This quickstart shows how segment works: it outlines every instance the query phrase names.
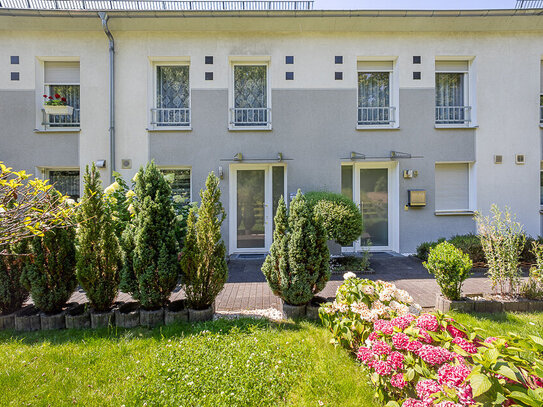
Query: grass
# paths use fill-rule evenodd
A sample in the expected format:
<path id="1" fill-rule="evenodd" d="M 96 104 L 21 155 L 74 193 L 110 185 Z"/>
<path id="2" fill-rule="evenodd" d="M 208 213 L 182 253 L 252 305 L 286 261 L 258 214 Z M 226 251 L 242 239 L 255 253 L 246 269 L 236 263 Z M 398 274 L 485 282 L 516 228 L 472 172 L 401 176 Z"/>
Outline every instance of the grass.
<path id="1" fill-rule="evenodd" d="M 484 314 L 472 314 L 450 313 L 451 316 L 461 323 L 467 326 L 475 326 L 483 329 L 482 335 L 487 336 L 492 336 L 507 335 L 509 332 L 516 333 L 523 336 L 532 335 L 543 337 L 543 313 L 506 313 Z"/>
<path id="2" fill-rule="evenodd" d="M 62 406 L 67 405 L 106 406 L 136 405 L 161 406 L 274 406 L 279 405 L 300 406 L 337 405 L 340 399 L 342 406 L 372 405 L 372 389 L 366 383 L 367 379 L 355 361 L 343 350 L 330 345 L 331 336 L 322 328 L 308 322 L 276 324 L 252 319 L 242 319 L 233 321 L 222 320 L 194 325 L 185 324 L 153 329 L 42 332 L 16 335 L 7 333 L 0 333 L 0 405 Z"/>

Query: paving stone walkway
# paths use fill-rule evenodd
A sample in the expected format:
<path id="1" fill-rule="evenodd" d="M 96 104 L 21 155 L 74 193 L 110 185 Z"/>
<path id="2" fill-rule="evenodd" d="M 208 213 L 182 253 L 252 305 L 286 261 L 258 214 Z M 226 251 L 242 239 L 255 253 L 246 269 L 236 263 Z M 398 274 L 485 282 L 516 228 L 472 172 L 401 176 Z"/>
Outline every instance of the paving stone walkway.
<path id="1" fill-rule="evenodd" d="M 229 278 L 225 287 L 218 297 L 216 303 L 216 310 L 221 311 L 230 311 L 264 309 L 272 308 L 281 309 L 281 300 L 271 292 L 260 269 L 264 258 L 238 258 L 229 261 Z M 359 276 L 375 280 L 382 280 L 394 282 L 397 286 L 409 292 L 415 300 L 424 308 L 434 308 L 436 294 L 439 290 L 434 278 L 423 267 L 421 261 L 415 258 L 385 253 L 374 253 L 371 262 L 371 266 L 375 273 L 370 275 L 359 274 Z M 463 294 L 472 294 L 491 293 L 490 281 L 485 276 L 484 271 L 475 271 L 470 279 L 464 283 Z M 337 288 L 343 281 L 342 274 L 333 275 L 325 288 L 319 295 L 332 299 L 335 295 Z M 87 301 L 84 291 L 80 289 L 72 295 L 70 302 L 83 303 Z M 183 299 L 184 293 L 178 286 L 172 295 L 171 300 Z M 125 302 L 133 299 L 127 294 L 121 292 L 116 300 Z"/>

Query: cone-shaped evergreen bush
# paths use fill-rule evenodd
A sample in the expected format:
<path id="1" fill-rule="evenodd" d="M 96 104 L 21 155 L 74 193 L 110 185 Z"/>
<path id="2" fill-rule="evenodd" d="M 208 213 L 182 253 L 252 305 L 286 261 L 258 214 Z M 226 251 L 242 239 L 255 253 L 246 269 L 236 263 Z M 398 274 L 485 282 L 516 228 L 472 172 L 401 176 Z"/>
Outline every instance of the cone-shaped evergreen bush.
<path id="1" fill-rule="evenodd" d="M 225 218 L 225 212 L 220 200 L 221 192 L 219 188 L 219 180 L 212 171 L 207 178 L 205 191 L 200 191 L 201 205 L 197 212 L 194 208 L 190 211 L 187 221 L 187 230 L 181 263 L 183 278 L 184 288 L 189 306 L 194 309 L 205 309 L 212 305 L 217 296 L 223 288 L 228 276 L 228 270 L 225 257 L 226 249 L 221 234 L 221 226 Z"/>
<path id="2" fill-rule="evenodd" d="M 330 277 L 329 262 L 329 252 L 326 244 L 327 234 L 320 219 L 314 215 L 303 195 L 298 191 L 296 197 L 292 200 L 287 218 L 286 213 L 286 208 L 282 197 L 279 203 L 275 219 L 274 241 L 262 269 L 273 292 L 290 305 L 302 305 L 308 303 L 316 293 L 320 292 L 325 286 Z"/>
<path id="3" fill-rule="evenodd" d="M 31 246 L 32 260 L 24 269 L 22 277 L 22 282 L 30 291 L 34 304 L 42 311 L 49 314 L 59 313 L 72 294 L 77 284 L 75 272 L 76 257 L 75 242 L 75 230 L 71 227 L 65 227 L 44 232 L 44 236 L 32 238 Z"/>
<path id="4" fill-rule="evenodd" d="M 157 309 L 166 304 L 178 281 L 179 276 L 178 253 L 174 229 L 175 225 L 175 215 L 170 198 L 171 188 L 155 164 L 151 162 L 143 169 L 141 167 L 136 178 L 134 209 L 135 214 L 131 225 L 123 235 L 123 247 L 129 250 L 126 256 L 131 257 L 126 261 L 121 274 L 122 285 L 121 289 L 127 291 L 147 309 Z"/>
<path id="5" fill-rule="evenodd" d="M 21 308 L 29 295 L 29 291 L 24 286 L 21 282 L 21 276 L 25 266 L 29 260 L 28 254 L 29 250 L 28 239 L 25 239 L 17 243 L 8 246 L 4 255 L 0 255 L 0 312 L 3 314 L 9 314 Z"/>
<path id="6" fill-rule="evenodd" d="M 108 311 L 113 303 L 118 290 L 119 282 L 119 271 L 122 259 L 122 252 L 115 231 L 115 226 L 110 213 L 104 202 L 100 175 L 93 162 L 91 169 L 87 166 L 84 178 L 84 195 L 78 213 L 79 226 L 77 232 L 77 279 L 85 291 L 92 307 L 99 312 Z"/>

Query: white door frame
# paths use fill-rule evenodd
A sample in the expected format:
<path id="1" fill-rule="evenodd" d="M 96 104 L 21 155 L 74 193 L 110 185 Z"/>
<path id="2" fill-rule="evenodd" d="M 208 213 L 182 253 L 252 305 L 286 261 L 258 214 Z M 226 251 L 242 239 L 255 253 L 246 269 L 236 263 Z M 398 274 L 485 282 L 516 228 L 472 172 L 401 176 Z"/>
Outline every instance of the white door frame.
<path id="1" fill-rule="evenodd" d="M 346 247 L 342 248 L 342 252 L 357 252 L 369 249 L 369 251 L 390 251 L 399 252 L 399 166 L 397 161 L 376 162 L 370 161 L 366 162 L 359 162 L 353 163 L 353 200 L 360 209 L 360 169 L 371 169 L 388 168 L 388 232 L 389 242 L 388 246 L 375 246 L 365 247 L 360 244 L 360 239 L 355 242 L 352 247 Z"/>
<path id="2" fill-rule="evenodd" d="M 267 253 L 271 245 L 273 237 L 273 205 L 272 175 L 273 175 L 272 167 L 277 166 L 284 167 L 284 191 L 283 196 L 287 197 L 287 170 L 286 165 L 279 163 L 263 163 L 255 164 L 241 163 L 239 164 L 230 164 L 229 171 L 230 182 L 229 183 L 229 205 L 230 211 L 229 216 L 229 254 L 240 253 Z M 264 213 L 265 231 L 265 243 L 263 248 L 237 248 L 237 170 L 265 170 L 265 209 Z"/>

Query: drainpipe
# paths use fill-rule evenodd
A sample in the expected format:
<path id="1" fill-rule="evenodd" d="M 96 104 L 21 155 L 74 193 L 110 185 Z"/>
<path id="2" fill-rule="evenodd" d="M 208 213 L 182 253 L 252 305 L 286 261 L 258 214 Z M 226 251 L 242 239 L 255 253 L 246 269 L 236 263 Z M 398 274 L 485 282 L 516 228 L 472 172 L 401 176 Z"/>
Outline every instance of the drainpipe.
<path id="1" fill-rule="evenodd" d="M 114 60 L 115 60 L 114 39 L 108 27 L 108 15 L 104 12 L 98 12 L 98 16 L 100 17 L 104 31 L 109 40 L 109 108 L 110 124 L 109 128 L 110 150 L 110 181 L 113 182 L 113 173 L 115 170 L 115 95 Z"/>

